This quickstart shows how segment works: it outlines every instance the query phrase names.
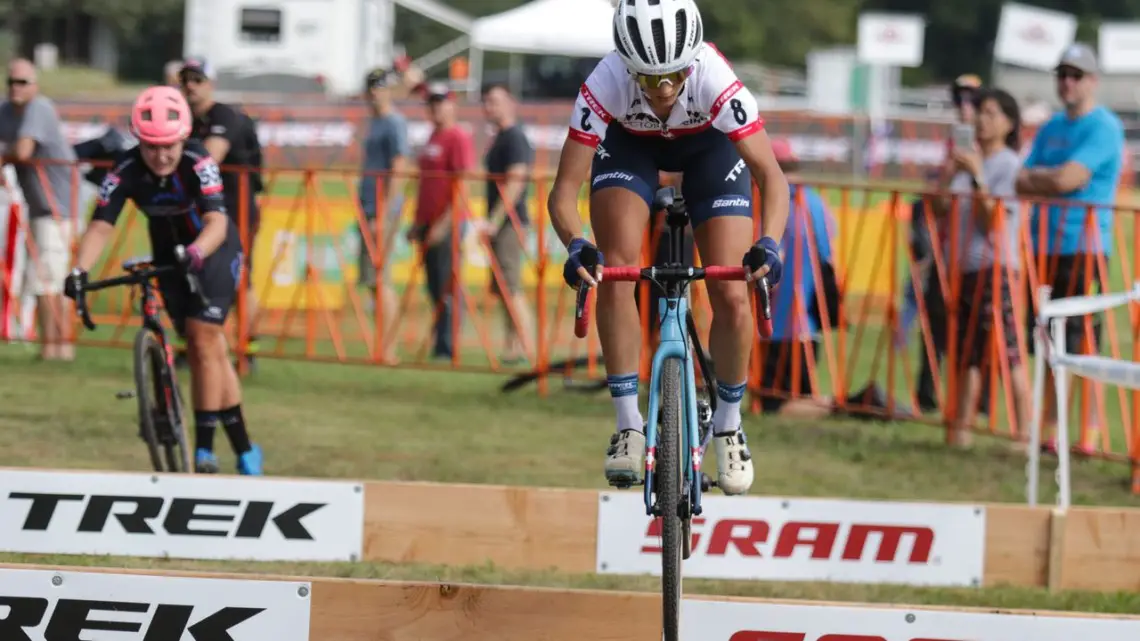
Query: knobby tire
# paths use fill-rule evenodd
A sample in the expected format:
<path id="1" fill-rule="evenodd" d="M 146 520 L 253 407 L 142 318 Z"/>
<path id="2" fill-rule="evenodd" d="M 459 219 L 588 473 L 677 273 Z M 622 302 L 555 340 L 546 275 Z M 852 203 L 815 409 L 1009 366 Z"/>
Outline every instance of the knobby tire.
<path id="1" fill-rule="evenodd" d="M 682 423 L 681 402 L 681 362 L 676 359 L 669 359 L 664 362 L 661 383 L 662 406 L 657 439 L 656 485 L 657 503 L 660 510 L 662 522 L 662 567 L 663 621 L 664 641 L 679 641 L 679 629 L 682 586 L 682 565 L 684 527 L 679 513 L 683 496 L 684 474 L 682 468 L 684 459 L 680 452 Z"/>
<path id="2" fill-rule="evenodd" d="M 134 345 L 134 367 L 140 434 L 147 446 L 153 469 L 158 472 L 191 472 L 189 453 L 186 443 L 181 412 L 182 405 L 179 391 L 168 374 L 164 349 L 153 332 L 144 329 L 137 334 Z M 169 434 L 160 434 L 156 419 L 163 415 L 170 430 Z M 169 385 L 172 389 L 175 408 L 167 401 L 166 390 Z"/>

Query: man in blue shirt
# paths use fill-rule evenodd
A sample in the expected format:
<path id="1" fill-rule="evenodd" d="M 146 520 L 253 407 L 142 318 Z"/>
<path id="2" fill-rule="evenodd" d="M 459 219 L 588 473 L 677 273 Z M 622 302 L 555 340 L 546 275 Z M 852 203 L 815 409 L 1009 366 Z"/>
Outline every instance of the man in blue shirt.
<path id="1" fill-rule="evenodd" d="M 763 356 L 761 383 L 762 393 L 774 391 L 781 396 L 763 395 L 761 400 L 763 411 L 804 418 L 817 418 L 832 414 L 834 404 L 830 398 L 812 396 L 813 391 L 809 375 L 809 367 L 817 367 L 823 348 L 820 338 L 820 319 L 813 311 L 824 293 L 817 288 L 823 277 L 819 270 L 832 261 L 831 238 L 835 225 L 820 194 L 814 188 L 792 183 L 790 190 L 791 201 L 789 222 L 781 243 L 785 267 L 783 280 L 774 290 L 771 304 L 773 334 L 767 342 Z M 792 176 L 798 162 L 787 141 L 775 137 L 772 141 L 773 152 L 787 175 Z M 792 381 L 793 359 L 798 359 L 798 381 Z M 792 401 L 783 397 L 791 395 L 794 388 L 798 397 Z M 796 193 L 802 190 L 802 197 L 798 198 Z"/>
<path id="2" fill-rule="evenodd" d="M 1110 258 L 1113 241 L 1113 209 L 1123 161 L 1124 135 L 1121 120 L 1106 107 L 1096 104 L 1095 93 L 1098 83 L 1098 63 L 1092 49 L 1084 43 L 1074 43 L 1064 53 L 1056 68 L 1057 92 L 1065 107 L 1040 128 L 1017 180 L 1018 194 L 1046 200 L 1076 201 L 1101 205 L 1090 222 L 1084 205 L 1049 205 L 1043 214 L 1043 205 L 1033 205 L 1029 229 L 1036 266 L 1044 259 L 1045 271 L 1039 275 L 1040 283 L 1052 285 L 1052 297 L 1080 296 L 1095 292 L 1099 275 L 1097 264 Z M 1073 316 L 1065 326 L 1067 351 L 1091 353 L 1099 352 L 1100 329 L 1098 321 L 1092 336 L 1085 336 L 1083 318 Z M 1055 425 L 1057 410 L 1052 394 L 1046 394 L 1045 424 Z M 1089 441 L 1081 445 L 1087 450 L 1093 446 Z M 1086 408 L 1096 404 L 1085 401 L 1081 404 Z M 1046 389 L 1051 389 L 1051 380 L 1046 380 Z M 1094 417 L 1089 425 L 1100 424 Z M 1040 235 L 1043 227 L 1045 234 L 1044 243 Z"/>
<path id="3" fill-rule="evenodd" d="M 382 350 L 384 359 L 389 362 L 395 361 L 395 341 L 392 333 L 397 314 L 398 299 L 389 277 L 395 233 L 400 226 L 399 221 L 403 200 L 403 174 L 407 169 L 406 161 L 410 154 L 406 120 L 392 105 L 390 86 L 399 80 L 394 74 L 378 68 L 366 75 L 365 92 L 372 114 L 366 125 L 362 141 L 362 174 L 358 189 L 358 195 L 363 214 L 370 228 L 360 230 L 361 238 L 359 259 L 360 283 L 372 289 L 381 288 L 381 302 L 384 321 L 383 338 L 385 346 Z M 373 255 L 384 257 L 383 275 L 377 279 Z M 381 226 L 376 224 L 379 212 L 384 213 Z"/>

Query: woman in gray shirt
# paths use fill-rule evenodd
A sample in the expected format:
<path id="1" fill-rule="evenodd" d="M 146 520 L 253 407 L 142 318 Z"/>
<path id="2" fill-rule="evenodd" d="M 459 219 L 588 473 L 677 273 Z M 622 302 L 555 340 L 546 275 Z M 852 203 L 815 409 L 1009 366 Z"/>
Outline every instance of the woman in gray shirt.
<path id="1" fill-rule="evenodd" d="M 954 241 L 958 249 L 948 275 L 960 274 L 958 326 L 959 361 L 956 365 L 959 383 L 955 431 L 955 444 L 968 446 L 983 383 L 982 366 L 994 358 L 1000 359 L 998 370 L 1002 378 L 1008 375 L 1020 439 L 1027 433 L 1030 411 L 1028 386 L 1018 345 L 1013 307 L 1011 280 L 1019 269 L 1018 248 L 1022 218 L 1015 188 L 1016 177 L 1021 164 L 1017 151 L 1020 141 L 1020 112 L 1016 100 L 1002 89 L 987 89 L 976 95 L 976 143 L 971 147 L 953 149 L 951 155 L 957 172 L 943 180 L 940 189 L 945 195 L 934 202 L 936 214 L 949 220 L 949 231 L 944 241 L 944 258 L 951 261 L 950 242 Z M 997 289 L 997 305 L 993 299 Z"/>

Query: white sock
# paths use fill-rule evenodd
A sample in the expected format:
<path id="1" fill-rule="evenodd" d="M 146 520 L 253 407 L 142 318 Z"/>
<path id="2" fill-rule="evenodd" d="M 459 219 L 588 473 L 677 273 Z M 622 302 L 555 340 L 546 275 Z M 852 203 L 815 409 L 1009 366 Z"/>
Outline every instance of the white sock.
<path id="1" fill-rule="evenodd" d="M 742 421 L 741 412 L 741 405 L 747 382 L 733 385 L 727 385 L 722 382 L 717 382 L 717 389 L 718 402 L 713 417 L 714 435 L 723 435 L 733 433 L 740 429 Z"/>
<path id="2" fill-rule="evenodd" d="M 617 431 L 634 430 L 640 432 L 644 432 L 644 420 L 640 412 L 639 406 L 638 383 L 639 375 L 635 373 L 623 375 L 612 375 L 607 377 L 607 382 L 609 386 L 617 417 Z"/>

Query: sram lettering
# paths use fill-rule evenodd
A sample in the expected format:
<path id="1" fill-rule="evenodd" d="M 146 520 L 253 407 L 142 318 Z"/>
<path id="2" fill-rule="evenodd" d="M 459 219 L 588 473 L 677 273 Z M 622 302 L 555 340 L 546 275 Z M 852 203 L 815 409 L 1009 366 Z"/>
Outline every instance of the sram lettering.
<path id="1" fill-rule="evenodd" d="M 212 537 L 230 537 L 240 539 L 257 539 L 263 536 L 270 524 L 287 540 L 314 540 L 302 520 L 327 505 L 322 503 L 301 503 L 282 505 L 269 501 L 248 501 L 174 497 L 61 494 L 12 492 L 8 499 L 28 502 L 28 511 L 21 527 L 25 531 L 71 530 L 83 533 L 101 533 L 113 518 L 125 533 L 133 535 L 155 535 L 161 532 L 175 536 Z M 74 503 L 83 505 L 78 521 L 67 517 L 75 515 L 73 510 L 60 508 Z M 69 512 L 66 517 L 56 512 Z"/>
<path id="2" fill-rule="evenodd" d="M 715 523 L 707 535 L 701 531 L 707 519 L 696 517 L 693 521 L 692 548 L 695 554 L 707 556 L 725 556 L 731 550 L 744 557 L 790 558 L 800 550 L 805 550 L 809 559 L 858 561 L 868 558 L 868 547 L 872 548 L 873 554 L 869 557 L 877 562 L 905 562 L 913 564 L 924 564 L 930 561 L 934 540 L 934 531 L 929 527 L 854 523 L 849 525 L 836 522 L 790 521 L 777 528 L 767 521 L 747 519 L 723 519 Z M 661 519 L 652 519 L 649 524 L 641 551 L 645 553 L 660 553 Z M 911 542 L 910 554 L 902 560 L 898 557 L 904 540 Z"/>
<path id="3" fill-rule="evenodd" d="M 120 633 L 114 637 L 126 641 L 178 641 L 187 633 L 195 641 L 239 641 L 229 631 L 263 612 L 265 608 L 224 607 L 207 613 L 199 612 L 192 605 L 119 601 L 35 598 L 12 596 L 0 596 L 0 639 L 7 641 L 71 641 L 94 638 L 89 633 L 106 632 Z M 42 631 L 33 636 L 29 633 L 46 622 Z M 106 635 L 95 635 L 101 639 Z"/>
<path id="4" fill-rule="evenodd" d="M 885 636 L 862 634 L 826 634 L 819 636 L 802 632 L 761 632 L 753 630 L 746 630 L 733 634 L 727 641 L 895 641 L 894 637 L 888 640 Z M 905 641 L 967 641 L 956 639 L 927 639 L 925 635 L 918 639 L 910 639 Z"/>

